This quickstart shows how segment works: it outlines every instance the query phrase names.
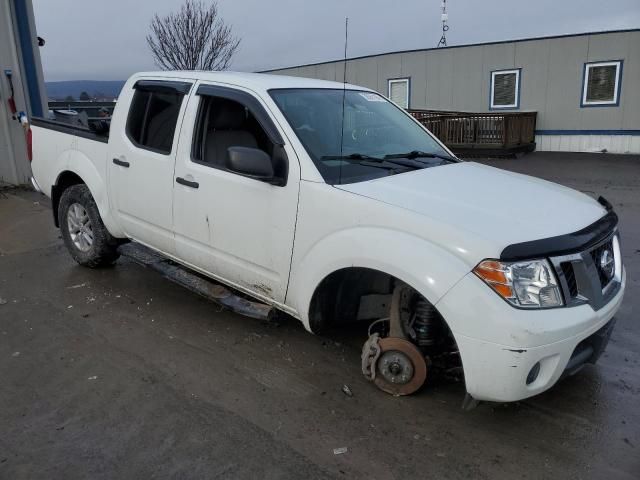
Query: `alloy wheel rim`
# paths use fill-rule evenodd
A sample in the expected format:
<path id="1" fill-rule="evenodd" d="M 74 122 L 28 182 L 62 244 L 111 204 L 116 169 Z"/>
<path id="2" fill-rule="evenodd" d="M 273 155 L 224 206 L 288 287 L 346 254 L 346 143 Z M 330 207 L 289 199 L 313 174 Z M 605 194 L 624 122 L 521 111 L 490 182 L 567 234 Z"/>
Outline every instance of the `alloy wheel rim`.
<path id="1" fill-rule="evenodd" d="M 91 220 L 85 207 L 78 203 L 73 203 L 69 208 L 67 214 L 67 220 L 68 230 L 72 241 L 76 248 L 83 252 L 87 252 L 93 247 L 94 237 Z"/>

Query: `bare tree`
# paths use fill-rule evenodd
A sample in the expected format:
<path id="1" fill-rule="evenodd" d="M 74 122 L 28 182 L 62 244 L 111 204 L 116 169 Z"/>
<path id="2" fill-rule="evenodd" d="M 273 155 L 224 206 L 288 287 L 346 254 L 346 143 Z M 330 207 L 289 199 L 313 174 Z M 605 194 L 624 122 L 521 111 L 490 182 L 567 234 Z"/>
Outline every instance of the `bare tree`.
<path id="1" fill-rule="evenodd" d="M 162 17 L 155 15 L 150 25 L 151 32 L 146 38 L 157 65 L 164 70 L 223 70 L 227 68 L 241 40 L 232 35 L 231 27 L 226 24 L 219 15 L 218 7 L 215 1 L 207 7 L 202 1 L 186 0 L 179 12 Z"/>

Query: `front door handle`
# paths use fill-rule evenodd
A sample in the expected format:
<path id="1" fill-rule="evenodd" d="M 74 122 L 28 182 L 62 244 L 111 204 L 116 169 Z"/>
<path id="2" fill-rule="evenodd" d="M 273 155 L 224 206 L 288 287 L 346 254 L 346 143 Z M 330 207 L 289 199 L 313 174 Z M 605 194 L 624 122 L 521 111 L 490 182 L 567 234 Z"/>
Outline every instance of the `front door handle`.
<path id="1" fill-rule="evenodd" d="M 191 188 L 195 188 L 195 189 L 199 188 L 199 183 L 194 181 L 187 180 L 184 178 L 180 177 L 176 177 L 176 182 L 180 184 Z"/>
<path id="2" fill-rule="evenodd" d="M 120 160 L 116 158 L 113 158 L 113 163 L 117 165 L 123 167 L 128 168 L 130 167 L 130 163 L 126 161 Z"/>

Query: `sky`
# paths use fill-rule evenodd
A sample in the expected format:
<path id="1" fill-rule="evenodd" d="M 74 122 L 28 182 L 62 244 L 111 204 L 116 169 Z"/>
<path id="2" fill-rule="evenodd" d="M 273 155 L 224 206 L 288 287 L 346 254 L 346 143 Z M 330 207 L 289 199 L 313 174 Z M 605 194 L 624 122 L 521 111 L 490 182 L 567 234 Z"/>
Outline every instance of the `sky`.
<path id="1" fill-rule="evenodd" d="M 344 19 L 349 16 L 348 57 L 402 50 L 436 47 L 442 33 L 440 18 L 442 0 L 218 0 L 219 12 L 242 42 L 231 65 L 234 71 L 255 71 L 337 59 L 342 58 L 344 51 Z M 45 38 L 46 44 L 41 50 L 45 79 L 49 81 L 70 80 L 123 80 L 136 71 L 157 70 L 145 40 L 151 18 L 156 13 L 163 15 L 180 8 L 182 0 L 33 0 L 38 35 Z M 454 45 L 583 32 L 640 28 L 640 0 L 447 0 L 450 29 L 447 34 L 448 45 Z"/>

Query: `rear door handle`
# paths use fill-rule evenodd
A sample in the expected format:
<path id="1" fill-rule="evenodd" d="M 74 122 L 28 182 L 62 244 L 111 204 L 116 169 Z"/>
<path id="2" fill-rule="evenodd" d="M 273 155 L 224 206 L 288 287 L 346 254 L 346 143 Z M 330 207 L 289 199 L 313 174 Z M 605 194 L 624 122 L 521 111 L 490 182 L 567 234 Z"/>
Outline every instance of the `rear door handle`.
<path id="1" fill-rule="evenodd" d="M 199 188 L 199 183 L 194 181 L 187 180 L 181 177 L 176 177 L 176 182 L 180 184 L 191 188 L 195 188 L 195 189 Z"/>
<path id="2" fill-rule="evenodd" d="M 123 167 L 128 168 L 130 167 L 130 163 L 129 162 L 120 160 L 116 158 L 114 158 L 113 161 L 113 163 L 117 165 Z"/>

